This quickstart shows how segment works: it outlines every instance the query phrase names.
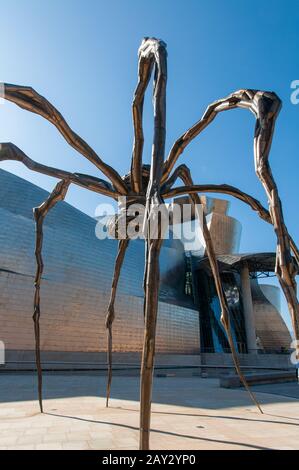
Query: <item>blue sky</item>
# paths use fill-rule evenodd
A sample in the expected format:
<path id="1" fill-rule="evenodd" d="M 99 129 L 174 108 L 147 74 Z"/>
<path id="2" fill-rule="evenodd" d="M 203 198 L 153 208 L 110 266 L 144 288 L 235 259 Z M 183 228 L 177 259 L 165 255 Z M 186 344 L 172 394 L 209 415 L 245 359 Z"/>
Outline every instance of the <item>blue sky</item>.
<path id="1" fill-rule="evenodd" d="M 51 101 L 62 113 L 72 127 L 98 152 L 100 156 L 122 174 L 127 172 L 130 166 L 133 134 L 131 116 L 131 103 L 137 75 L 137 50 L 143 36 L 156 36 L 164 39 L 168 46 L 168 62 L 167 151 L 180 134 L 198 120 L 208 103 L 240 88 L 254 88 L 274 90 L 282 99 L 284 104 L 278 121 L 271 154 L 271 163 L 284 206 L 286 222 L 295 239 L 299 244 L 298 189 L 299 105 L 290 104 L 291 82 L 299 78 L 299 2 L 295 0 L 279 1 L 209 0 L 84 0 L 42 1 L 30 0 L 1 1 L 1 81 L 32 86 Z M 254 173 L 253 154 L 254 117 L 244 110 L 234 110 L 223 114 L 190 146 L 181 159 L 191 167 L 196 183 L 228 183 L 239 187 L 267 204 L 263 190 Z M 34 159 L 40 162 L 70 170 L 98 175 L 97 169 L 67 145 L 55 128 L 41 118 L 24 111 L 8 103 L 0 105 L 0 142 L 12 141 Z M 234 200 L 230 213 L 242 222 L 243 228 L 241 251 L 269 251 L 275 248 L 275 238 L 271 229 L 246 207 Z M 106 199 L 77 188 L 71 188 L 67 201 L 92 216 L 98 203 Z M 1 162 L 1 166 L 49 190 L 55 185 L 54 180 L 28 171 L 18 164 Z M 150 90 L 145 102 L 145 147 L 144 160 L 149 162 L 153 125 Z"/>

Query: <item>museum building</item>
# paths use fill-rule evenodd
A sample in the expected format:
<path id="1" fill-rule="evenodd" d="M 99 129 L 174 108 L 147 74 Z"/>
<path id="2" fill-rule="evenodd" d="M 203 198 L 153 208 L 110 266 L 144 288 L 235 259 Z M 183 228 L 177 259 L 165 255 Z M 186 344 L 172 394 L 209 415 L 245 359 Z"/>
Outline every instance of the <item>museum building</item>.
<path id="1" fill-rule="evenodd" d="M 105 353 L 107 344 L 105 324 L 105 317 L 109 298 L 118 241 L 107 238 L 99 241 L 95 233 L 97 221 L 65 202 L 60 202 L 47 216 L 44 223 L 44 242 L 43 249 L 44 269 L 41 291 L 41 348 L 44 353 L 52 353 L 52 357 L 62 362 L 93 353 Z M 229 304 L 234 342 L 239 353 L 281 352 L 290 348 L 291 338 L 280 312 L 280 291 L 278 287 L 263 282 L 275 270 L 275 253 L 239 253 L 241 230 L 240 222 L 228 215 L 229 202 L 221 199 L 204 198 L 204 209 L 217 256 L 224 289 Z M 159 354 L 198 355 L 202 352 L 211 353 L 224 353 L 229 351 L 227 339 L 220 321 L 220 307 L 203 243 L 195 249 L 187 249 L 183 241 L 171 237 L 163 242 L 160 259 L 161 277 L 156 349 Z M 8 357 L 16 362 L 33 357 L 34 339 L 32 315 L 33 307 L 35 264 L 35 228 L 32 210 L 47 198 L 48 193 L 39 187 L 0 168 L 0 340 L 4 342 Z M 141 353 L 143 337 L 143 295 L 144 241 L 135 239 L 129 244 L 120 278 L 116 302 L 113 340 L 115 353 Z"/>

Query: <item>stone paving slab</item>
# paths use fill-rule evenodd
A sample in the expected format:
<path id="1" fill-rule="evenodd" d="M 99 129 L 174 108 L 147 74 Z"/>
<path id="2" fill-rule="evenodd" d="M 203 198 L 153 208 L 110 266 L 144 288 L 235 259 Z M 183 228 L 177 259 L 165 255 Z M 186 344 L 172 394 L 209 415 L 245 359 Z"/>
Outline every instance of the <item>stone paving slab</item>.
<path id="1" fill-rule="evenodd" d="M 52 374 L 44 376 L 44 389 L 45 393 L 44 414 L 40 414 L 36 399 L 35 378 L 33 374 L 0 374 L 0 449 L 107 449 L 138 449 L 139 406 L 138 399 L 139 380 L 135 377 L 114 377 L 112 389 L 112 397 L 109 409 L 105 408 L 105 378 L 94 375 L 78 377 L 71 374 L 59 375 Z M 263 406 L 264 414 L 260 414 L 252 404 L 246 392 L 240 389 L 235 390 L 219 388 L 217 379 L 188 378 L 169 377 L 155 379 L 153 402 L 151 448 L 175 450 L 184 449 L 299 449 L 299 399 L 264 392 L 255 394 Z M 26 401 L 24 399 L 22 390 L 26 390 Z"/>

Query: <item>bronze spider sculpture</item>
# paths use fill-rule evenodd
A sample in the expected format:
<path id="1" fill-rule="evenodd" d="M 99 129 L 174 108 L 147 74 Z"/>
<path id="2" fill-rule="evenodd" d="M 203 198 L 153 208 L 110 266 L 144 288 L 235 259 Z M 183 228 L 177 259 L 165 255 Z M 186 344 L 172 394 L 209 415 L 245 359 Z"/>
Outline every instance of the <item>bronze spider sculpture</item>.
<path id="1" fill-rule="evenodd" d="M 162 237 L 152 238 L 147 235 L 146 228 L 155 208 L 166 199 L 178 195 L 187 194 L 193 204 L 200 204 L 200 193 L 223 193 L 235 197 L 249 205 L 263 220 L 273 225 L 277 238 L 276 273 L 287 301 L 292 320 L 295 337 L 299 341 L 299 312 L 295 277 L 298 271 L 299 251 L 289 234 L 284 221 L 282 207 L 277 188 L 269 163 L 269 155 L 275 123 L 282 104 L 276 93 L 246 89 L 239 90 L 209 105 L 200 120 L 178 138 L 165 160 L 167 55 L 165 42 L 154 38 L 144 38 L 139 49 L 138 82 L 132 105 L 134 132 L 134 140 L 130 174 L 122 178 L 117 171 L 105 163 L 87 143 L 72 130 L 54 106 L 30 87 L 3 84 L 3 97 L 28 111 L 41 115 L 55 126 L 69 144 L 96 166 L 110 181 L 105 181 L 96 177 L 78 173 L 71 173 L 37 163 L 31 159 L 12 143 L 2 143 L 0 150 L 0 160 L 18 160 L 31 170 L 51 176 L 60 180 L 45 202 L 33 210 L 36 223 L 36 246 L 35 253 L 37 266 L 35 280 L 34 315 L 35 345 L 40 409 L 43 413 L 42 394 L 42 373 L 40 353 L 40 291 L 43 269 L 42 251 L 43 235 L 43 222 L 49 210 L 65 197 L 71 183 L 117 200 L 121 196 L 126 196 L 127 204 L 122 209 L 123 216 L 134 201 L 143 202 L 146 208 L 144 221 L 146 249 L 144 283 L 144 320 L 145 324 L 140 387 L 140 449 L 149 449 L 151 401 L 159 288 L 159 253 L 162 243 Z M 269 211 L 256 199 L 233 186 L 208 184 L 204 185 L 194 185 L 187 165 L 180 165 L 172 172 L 178 159 L 190 142 L 202 132 L 216 117 L 221 112 L 235 108 L 244 108 L 250 110 L 256 118 L 254 141 L 255 171 L 264 188 L 269 202 Z M 202 228 L 206 249 L 222 311 L 221 320 L 226 331 L 236 370 L 254 402 L 262 413 L 261 408 L 251 392 L 241 371 L 231 332 L 228 303 L 222 286 L 215 254 L 204 214 Z M 112 373 L 112 326 L 115 314 L 114 305 L 119 277 L 129 239 L 123 237 L 119 242 L 106 321 L 108 336 L 108 358 L 107 407 L 109 401 Z M 150 167 L 142 164 L 143 138 L 142 118 L 144 97 L 153 69 L 154 73 L 153 105 L 154 109 L 154 134 Z M 182 179 L 183 186 L 174 188 L 177 179 Z"/>

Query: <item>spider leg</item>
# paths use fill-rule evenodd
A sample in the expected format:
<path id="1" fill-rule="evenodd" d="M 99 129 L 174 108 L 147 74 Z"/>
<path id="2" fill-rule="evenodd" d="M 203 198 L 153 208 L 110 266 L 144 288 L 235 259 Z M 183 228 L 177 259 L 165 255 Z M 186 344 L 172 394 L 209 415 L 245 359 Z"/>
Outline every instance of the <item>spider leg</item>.
<path id="1" fill-rule="evenodd" d="M 145 261 L 144 270 L 143 281 L 143 285 L 144 297 L 146 294 L 146 290 L 147 272 L 147 264 Z M 146 261 L 148 257 L 149 245 L 148 241 L 146 238 L 145 241 L 145 259 Z M 144 309 L 143 307 L 144 318 L 145 320 L 145 301 L 144 303 Z"/>
<path id="2" fill-rule="evenodd" d="M 197 122 L 190 128 L 186 131 L 176 140 L 171 149 L 165 161 L 164 166 L 162 180 L 163 184 L 169 176 L 173 168 L 179 157 L 184 151 L 186 147 L 190 144 L 192 140 L 200 134 L 215 118 L 219 112 L 223 111 L 226 109 L 231 109 L 236 108 L 240 99 L 232 94 L 227 97 L 223 99 L 214 102 L 209 105 L 206 110 L 201 119 Z"/>
<path id="3" fill-rule="evenodd" d="M 276 273 L 286 298 L 291 316 L 295 339 L 299 342 L 299 305 L 297 297 L 296 275 L 298 271 L 293 261 L 290 250 L 290 243 L 287 228 L 284 221 L 282 206 L 277 186 L 272 173 L 268 160 L 274 128 L 275 120 L 280 109 L 281 103 L 278 97 L 273 93 L 269 93 L 255 98 L 257 111 L 256 112 L 257 119 L 256 123 L 254 144 L 255 162 L 256 173 L 264 188 L 268 198 L 269 204 L 269 210 L 271 218 L 277 238 L 276 265 Z M 299 350 L 297 350 L 297 357 L 299 360 Z"/>
<path id="4" fill-rule="evenodd" d="M 271 219 L 277 238 L 276 267 L 276 274 L 286 297 L 292 321 L 295 338 L 299 343 L 299 305 L 296 290 L 296 279 L 297 269 L 291 256 L 289 236 L 284 220 L 281 201 L 279 195 L 277 186 L 273 176 L 269 162 L 269 156 L 276 119 L 281 108 L 281 101 L 275 93 L 271 92 L 246 89 L 241 89 L 228 96 L 209 105 L 201 119 L 175 142 L 165 162 L 162 182 L 166 181 L 175 163 L 188 144 L 197 136 L 214 120 L 218 113 L 235 108 L 242 108 L 250 110 L 256 116 L 256 121 L 254 141 L 254 153 L 256 173 L 266 192 L 269 203 L 269 211 Z"/>
<path id="5" fill-rule="evenodd" d="M 203 211 L 199 213 L 198 209 L 201 204 L 201 200 L 198 194 L 194 192 L 192 193 L 188 193 L 191 201 L 194 205 L 197 215 L 199 221 L 202 220 L 202 230 L 206 246 L 206 250 L 210 265 L 217 293 L 221 308 L 221 321 L 226 332 L 235 368 L 241 382 L 249 394 L 253 402 L 262 414 L 263 412 L 256 398 L 250 389 L 241 369 L 233 339 L 231 329 L 229 308 L 225 294 L 222 285 L 216 256 L 213 244 L 207 224 L 206 217 Z M 187 187 L 193 185 L 193 182 L 189 168 L 185 165 L 181 165 L 177 170 L 173 179 L 180 178 Z"/>
<path id="6" fill-rule="evenodd" d="M 22 150 L 12 143 L 0 143 L 0 161 L 18 161 L 24 164 L 30 170 L 60 179 L 68 179 L 74 184 L 78 185 L 84 188 L 103 195 L 109 196 L 115 199 L 121 194 L 115 191 L 110 183 L 106 181 L 93 176 L 77 173 L 72 173 L 59 169 L 47 166 L 34 161 L 25 154 Z"/>
<path id="7" fill-rule="evenodd" d="M 221 185 L 205 184 L 207 185 L 187 185 L 183 187 L 178 187 L 173 189 L 165 188 L 166 192 L 161 194 L 165 199 L 174 197 L 178 195 L 198 193 L 214 193 L 227 194 L 236 198 L 244 202 L 257 212 L 260 217 L 272 226 L 273 224 L 269 211 L 263 207 L 260 202 L 251 196 L 232 186 L 223 184 Z M 294 254 L 296 266 L 294 262 L 294 277 L 298 271 L 299 263 L 299 250 L 291 236 L 286 231 L 289 241 L 290 246 Z M 284 289 L 284 284 L 280 283 L 287 301 L 290 313 L 292 319 L 292 313 L 290 305 L 290 301 L 296 304 L 298 300 L 289 294 L 289 290 Z M 295 292 L 294 288 L 293 292 Z"/>
<path id="8" fill-rule="evenodd" d="M 159 294 L 159 255 L 163 239 L 154 239 L 149 241 L 146 263 L 146 271 L 145 294 L 144 302 L 145 322 L 144 342 L 143 349 L 141 368 L 140 415 L 140 450 L 149 450 L 151 406 L 153 375 L 155 352 L 155 344 Z"/>
<path id="9" fill-rule="evenodd" d="M 38 392 L 40 411 L 43 412 L 42 393 L 42 370 L 40 352 L 40 326 L 39 322 L 40 318 L 40 292 L 41 280 L 44 266 L 42 256 L 43 234 L 43 223 L 46 216 L 51 209 L 60 201 L 64 200 L 70 183 L 70 180 L 62 180 L 57 184 L 52 192 L 46 200 L 40 206 L 33 209 L 36 226 L 36 244 L 35 248 L 36 266 L 35 284 L 34 307 L 34 312 L 33 316 L 35 337 L 35 347 L 36 363 L 38 378 Z"/>
<path id="10" fill-rule="evenodd" d="M 40 354 L 40 330 L 39 326 L 40 310 L 40 286 L 43 269 L 42 254 L 41 256 L 43 235 L 43 222 L 46 215 L 51 208 L 60 200 L 64 199 L 66 190 L 70 183 L 73 183 L 91 191 L 117 199 L 120 194 L 115 191 L 110 183 L 95 177 L 88 175 L 76 173 L 71 173 L 55 168 L 43 165 L 29 158 L 25 153 L 12 143 L 2 143 L 0 146 L 0 161 L 11 160 L 19 161 L 31 170 L 56 178 L 62 179 L 47 200 L 39 207 L 34 210 L 36 225 L 36 248 L 35 253 L 37 264 L 37 269 L 35 281 L 34 320 L 36 351 L 36 360 L 38 375 L 38 384 L 40 408 L 42 412 L 42 376 Z"/>
<path id="11" fill-rule="evenodd" d="M 58 110 L 45 98 L 36 92 L 33 88 L 29 87 L 4 83 L 0 88 L 0 95 L 1 97 L 14 103 L 18 106 L 28 111 L 32 112 L 41 116 L 53 124 L 68 143 L 72 147 L 85 157 L 101 171 L 104 173 L 111 182 L 117 191 L 124 195 L 128 192 L 128 188 L 116 170 L 106 164 L 86 142 L 72 130 Z"/>
<path id="12" fill-rule="evenodd" d="M 114 308 L 117 289 L 119 279 L 122 265 L 124 260 L 125 254 L 127 248 L 129 243 L 129 239 L 120 239 L 118 245 L 118 250 L 116 259 L 114 269 L 113 279 L 111 289 L 110 299 L 107 311 L 106 321 L 107 335 L 107 341 L 108 349 L 107 353 L 108 365 L 108 377 L 107 381 L 106 402 L 106 407 L 108 407 L 109 403 L 110 394 L 112 378 L 112 327 L 115 316 L 115 312 Z"/>

